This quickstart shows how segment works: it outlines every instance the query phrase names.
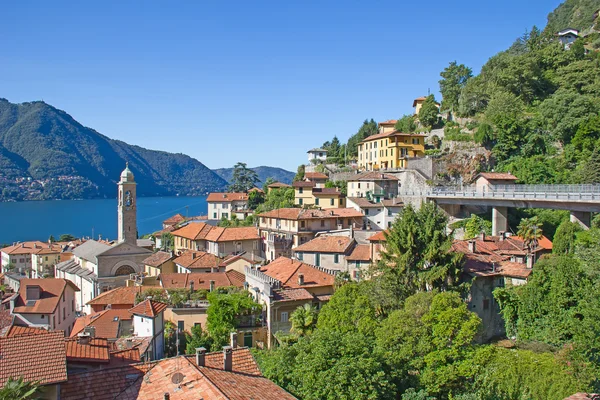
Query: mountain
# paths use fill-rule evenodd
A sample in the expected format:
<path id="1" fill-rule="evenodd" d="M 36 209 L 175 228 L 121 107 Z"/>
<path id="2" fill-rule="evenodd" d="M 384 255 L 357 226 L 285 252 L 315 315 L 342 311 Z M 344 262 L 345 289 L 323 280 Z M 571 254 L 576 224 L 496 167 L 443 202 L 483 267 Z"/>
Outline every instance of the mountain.
<path id="1" fill-rule="evenodd" d="M 595 19 L 598 15 L 597 13 L 600 9 L 600 1 L 596 0 L 567 0 L 558 6 L 553 12 L 548 15 L 548 22 L 545 31 L 552 34 L 566 28 L 571 28 L 583 31 L 589 28 L 593 25 Z"/>
<path id="2" fill-rule="evenodd" d="M 281 168 L 264 166 L 258 166 L 260 167 L 250 168 L 256 172 L 261 182 L 256 184 L 262 187 L 267 178 L 271 177 L 277 181 L 282 183 L 291 184 L 293 179 L 296 174 L 293 172 L 282 169 Z M 231 180 L 233 172 L 233 168 L 222 168 L 213 170 L 213 171 L 223 179 L 228 182 Z"/>
<path id="3" fill-rule="evenodd" d="M 69 114 L 41 101 L 14 104 L 0 97 L 0 182 L 3 188 L 0 194 L 0 200 L 31 200 L 116 197 L 116 182 L 127 161 L 138 183 L 138 196 L 197 195 L 224 188 L 227 183 L 199 161 L 186 155 L 150 150 L 106 137 L 92 129 L 85 127 L 72 118 Z"/>

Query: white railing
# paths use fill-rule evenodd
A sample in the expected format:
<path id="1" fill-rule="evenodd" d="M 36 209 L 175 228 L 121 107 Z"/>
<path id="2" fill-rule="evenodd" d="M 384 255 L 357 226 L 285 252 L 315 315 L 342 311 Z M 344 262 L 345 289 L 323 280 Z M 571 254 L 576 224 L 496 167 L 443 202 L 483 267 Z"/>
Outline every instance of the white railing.
<path id="1" fill-rule="evenodd" d="M 402 189 L 398 195 L 432 197 L 477 198 L 482 198 L 516 200 L 522 199 L 531 200 L 556 200 L 579 201 L 600 201 L 600 185 L 496 185 L 483 188 L 471 186 L 459 187 L 435 187 L 419 190 Z"/>

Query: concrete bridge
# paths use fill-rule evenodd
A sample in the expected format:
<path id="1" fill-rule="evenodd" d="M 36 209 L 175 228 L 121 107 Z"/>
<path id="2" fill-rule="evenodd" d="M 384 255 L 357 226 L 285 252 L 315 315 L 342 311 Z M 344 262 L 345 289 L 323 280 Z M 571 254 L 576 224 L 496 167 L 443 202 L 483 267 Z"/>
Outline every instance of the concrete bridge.
<path id="1" fill-rule="evenodd" d="M 513 184 L 509 185 L 500 185 L 457 187 L 434 187 L 421 190 L 402 189 L 398 196 L 417 196 L 434 202 L 451 215 L 458 215 L 461 205 L 471 205 L 492 207 L 492 234 L 496 235 L 508 229 L 507 216 L 507 209 L 511 207 L 520 208 L 543 208 L 565 210 L 571 211 L 571 221 L 578 223 L 588 229 L 590 225 L 592 212 L 600 212 L 600 185 L 526 185 Z"/>

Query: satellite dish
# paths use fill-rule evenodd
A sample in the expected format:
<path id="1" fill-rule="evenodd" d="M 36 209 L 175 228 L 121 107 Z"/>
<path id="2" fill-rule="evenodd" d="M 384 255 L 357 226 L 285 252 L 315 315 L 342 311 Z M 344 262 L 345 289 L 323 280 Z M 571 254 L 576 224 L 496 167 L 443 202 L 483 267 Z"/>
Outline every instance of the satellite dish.
<path id="1" fill-rule="evenodd" d="M 180 384 L 183 380 L 184 379 L 184 375 L 182 373 L 178 372 L 174 374 L 171 379 L 172 383 L 176 384 Z"/>

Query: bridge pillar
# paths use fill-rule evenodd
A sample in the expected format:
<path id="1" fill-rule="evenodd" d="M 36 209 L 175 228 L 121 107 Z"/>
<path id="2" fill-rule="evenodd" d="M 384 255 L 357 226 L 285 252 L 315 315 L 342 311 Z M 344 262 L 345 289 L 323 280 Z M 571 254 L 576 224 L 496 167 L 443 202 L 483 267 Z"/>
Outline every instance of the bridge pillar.
<path id="1" fill-rule="evenodd" d="M 506 232 L 508 228 L 507 215 L 507 207 L 492 207 L 492 235 L 496 236 L 500 235 L 500 232 Z"/>
<path id="2" fill-rule="evenodd" d="M 571 211 L 570 216 L 570 221 L 574 223 L 578 223 L 582 228 L 586 229 L 586 230 L 590 228 L 591 224 L 591 212 L 577 211 Z"/>
<path id="3" fill-rule="evenodd" d="M 442 209 L 448 216 L 455 217 L 459 217 L 461 210 L 461 205 L 459 204 L 438 204 L 438 207 Z"/>

